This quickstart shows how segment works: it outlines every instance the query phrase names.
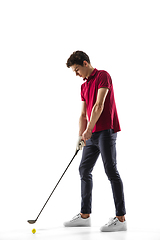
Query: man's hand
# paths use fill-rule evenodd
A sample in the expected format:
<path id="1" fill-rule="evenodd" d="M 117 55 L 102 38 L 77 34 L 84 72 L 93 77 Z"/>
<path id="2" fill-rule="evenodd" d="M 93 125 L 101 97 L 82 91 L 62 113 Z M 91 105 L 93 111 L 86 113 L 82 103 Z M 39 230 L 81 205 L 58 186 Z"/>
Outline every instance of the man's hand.
<path id="1" fill-rule="evenodd" d="M 88 129 L 87 129 L 83 132 L 82 137 L 83 142 L 84 140 L 85 146 L 86 144 L 86 140 L 89 140 L 91 138 L 92 134 L 92 130 Z"/>
<path id="2" fill-rule="evenodd" d="M 85 145 L 84 141 L 83 141 L 81 136 L 79 136 L 77 143 L 76 150 L 82 150 L 82 149 Z"/>

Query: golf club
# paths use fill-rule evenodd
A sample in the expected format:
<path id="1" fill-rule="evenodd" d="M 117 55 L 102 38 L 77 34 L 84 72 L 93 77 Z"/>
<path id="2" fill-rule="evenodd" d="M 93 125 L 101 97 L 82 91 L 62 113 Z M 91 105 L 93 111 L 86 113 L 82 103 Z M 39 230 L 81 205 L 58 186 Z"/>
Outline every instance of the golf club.
<path id="1" fill-rule="evenodd" d="M 28 220 L 27 222 L 30 224 L 34 224 L 37 220 L 45 207 L 50 198 L 55 190 L 59 183 L 63 177 L 68 168 L 77 154 L 79 150 L 76 150 L 76 151 L 73 157 L 67 167 L 59 180 L 56 185 L 49 197 L 45 203 L 43 207 L 35 220 Z"/>

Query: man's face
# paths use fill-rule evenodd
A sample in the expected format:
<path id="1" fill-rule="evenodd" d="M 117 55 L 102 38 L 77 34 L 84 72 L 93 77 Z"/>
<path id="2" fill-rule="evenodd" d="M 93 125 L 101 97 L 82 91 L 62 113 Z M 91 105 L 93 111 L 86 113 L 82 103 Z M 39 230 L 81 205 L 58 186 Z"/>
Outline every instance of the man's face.
<path id="1" fill-rule="evenodd" d="M 76 73 L 76 76 L 79 76 L 83 78 L 86 78 L 88 70 L 87 69 L 86 64 L 83 65 L 83 66 L 75 64 L 72 66 L 71 65 L 72 70 Z"/>

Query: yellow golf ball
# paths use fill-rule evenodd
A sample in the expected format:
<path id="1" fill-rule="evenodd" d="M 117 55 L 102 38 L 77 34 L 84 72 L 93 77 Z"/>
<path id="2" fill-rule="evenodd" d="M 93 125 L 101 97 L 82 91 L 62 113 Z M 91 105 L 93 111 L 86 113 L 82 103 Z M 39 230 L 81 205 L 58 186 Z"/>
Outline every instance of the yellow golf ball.
<path id="1" fill-rule="evenodd" d="M 36 229 L 32 229 L 32 233 L 35 234 L 36 233 Z"/>

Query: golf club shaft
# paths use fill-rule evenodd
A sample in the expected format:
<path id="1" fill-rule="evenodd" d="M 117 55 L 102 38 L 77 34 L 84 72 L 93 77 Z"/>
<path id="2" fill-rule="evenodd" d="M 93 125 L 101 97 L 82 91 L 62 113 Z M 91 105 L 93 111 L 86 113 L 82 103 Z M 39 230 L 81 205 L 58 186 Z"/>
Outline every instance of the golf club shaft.
<path id="1" fill-rule="evenodd" d="M 76 152 L 70 162 L 67 167 L 63 173 L 61 177 L 57 183 L 55 187 L 50 195 L 44 205 L 37 217 L 35 221 L 37 221 L 37 220 L 45 207 L 50 198 L 57 187 L 59 183 L 63 177 L 65 173 L 69 167 L 73 160 L 77 154 L 79 150 L 76 150 Z"/>

